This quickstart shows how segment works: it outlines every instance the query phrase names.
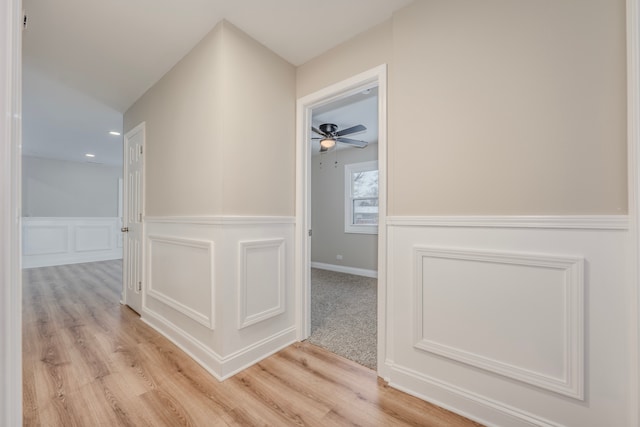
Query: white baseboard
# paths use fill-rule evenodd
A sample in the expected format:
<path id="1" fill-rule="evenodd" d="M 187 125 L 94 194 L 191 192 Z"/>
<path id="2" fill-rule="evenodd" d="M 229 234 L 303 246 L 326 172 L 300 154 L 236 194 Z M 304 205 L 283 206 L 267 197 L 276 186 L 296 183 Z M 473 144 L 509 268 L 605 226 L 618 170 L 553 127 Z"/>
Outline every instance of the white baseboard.
<path id="1" fill-rule="evenodd" d="M 488 426 L 494 426 L 507 425 L 515 427 L 563 427 L 562 425 L 505 404 L 451 384 L 403 367 L 397 365 L 389 367 L 395 380 L 389 383 L 393 387 L 431 403 Z"/>
<path id="2" fill-rule="evenodd" d="M 226 356 L 222 356 L 177 327 L 157 313 L 147 309 L 140 319 L 145 323 L 172 342 L 206 370 L 219 381 L 223 381 L 279 351 L 297 341 L 295 327 L 291 327 L 263 339 L 247 347 Z"/>
<path id="3" fill-rule="evenodd" d="M 312 268 L 316 268 L 326 270 L 367 277 L 375 278 L 379 277 L 377 271 L 373 270 L 364 269 L 345 266 L 337 265 L 315 262 L 311 262 L 310 264 Z"/>

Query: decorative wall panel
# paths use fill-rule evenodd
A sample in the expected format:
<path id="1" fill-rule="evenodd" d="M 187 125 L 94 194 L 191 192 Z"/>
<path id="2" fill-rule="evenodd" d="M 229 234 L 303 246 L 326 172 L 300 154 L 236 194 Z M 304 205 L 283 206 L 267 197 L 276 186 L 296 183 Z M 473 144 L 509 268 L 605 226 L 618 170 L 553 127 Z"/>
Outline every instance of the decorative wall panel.
<path id="1" fill-rule="evenodd" d="M 148 245 L 150 265 L 147 291 L 146 295 L 158 300 L 210 329 L 214 329 L 214 297 L 215 293 L 213 280 L 214 246 L 212 241 L 179 238 L 164 236 L 149 235 L 148 240 Z"/>
<path id="2" fill-rule="evenodd" d="M 275 239 L 273 240 L 245 241 L 240 242 L 240 265 L 238 291 L 238 328 L 240 329 L 265 320 L 284 312 L 285 308 L 285 283 L 284 279 L 285 259 L 285 244 L 284 239 Z"/>
<path id="3" fill-rule="evenodd" d="M 415 347 L 424 350 L 579 399 L 583 399 L 583 259 L 575 257 L 436 248 L 415 247 Z"/>

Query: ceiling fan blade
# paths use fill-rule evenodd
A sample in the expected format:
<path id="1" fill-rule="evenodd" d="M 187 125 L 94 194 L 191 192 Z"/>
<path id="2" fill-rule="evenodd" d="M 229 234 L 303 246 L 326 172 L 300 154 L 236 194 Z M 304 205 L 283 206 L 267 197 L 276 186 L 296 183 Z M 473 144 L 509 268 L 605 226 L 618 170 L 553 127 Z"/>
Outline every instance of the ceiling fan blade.
<path id="1" fill-rule="evenodd" d="M 328 136 L 327 135 L 318 129 L 312 126 L 311 128 L 313 132 L 314 132 L 324 137 Z"/>
<path id="2" fill-rule="evenodd" d="M 336 132 L 336 136 L 342 136 L 347 135 L 358 132 L 366 131 L 366 127 L 362 125 L 357 125 L 352 127 Z"/>
<path id="3" fill-rule="evenodd" d="M 358 148 L 363 148 L 367 147 L 368 143 L 369 142 L 364 141 L 356 140 L 348 138 L 337 138 L 336 140 L 340 142 L 352 145 Z"/>

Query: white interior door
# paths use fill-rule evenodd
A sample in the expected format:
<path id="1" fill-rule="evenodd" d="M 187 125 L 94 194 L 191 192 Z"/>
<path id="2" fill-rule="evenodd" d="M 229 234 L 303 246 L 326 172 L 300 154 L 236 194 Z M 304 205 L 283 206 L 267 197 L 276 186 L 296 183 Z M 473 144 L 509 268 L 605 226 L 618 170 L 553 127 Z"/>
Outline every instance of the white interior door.
<path id="1" fill-rule="evenodd" d="M 144 185 L 143 154 L 145 138 L 145 127 L 143 122 L 125 135 L 124 142 L 124 207 L 123 224 L 122 229 L 124 238 L 123 257 L 123 280 L 124 290 L 123 295 L 124 303 L 137 312 L 141 313 L 142 301 L 143 273 L 143 247 L 142 243 L 143 233 L 143 191 Z"/>

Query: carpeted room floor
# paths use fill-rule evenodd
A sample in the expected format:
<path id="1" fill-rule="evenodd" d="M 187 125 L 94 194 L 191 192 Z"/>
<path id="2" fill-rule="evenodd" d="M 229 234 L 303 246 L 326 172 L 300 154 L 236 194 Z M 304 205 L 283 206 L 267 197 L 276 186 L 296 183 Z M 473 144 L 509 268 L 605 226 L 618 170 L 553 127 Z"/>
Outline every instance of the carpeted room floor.
<path id="1" fill-rule="evenodd" d="M 311 335 L 307 341 L 375 370 L 377 353 L 377 279 L 312 268 L 311 273 Z"/>

